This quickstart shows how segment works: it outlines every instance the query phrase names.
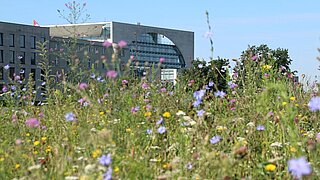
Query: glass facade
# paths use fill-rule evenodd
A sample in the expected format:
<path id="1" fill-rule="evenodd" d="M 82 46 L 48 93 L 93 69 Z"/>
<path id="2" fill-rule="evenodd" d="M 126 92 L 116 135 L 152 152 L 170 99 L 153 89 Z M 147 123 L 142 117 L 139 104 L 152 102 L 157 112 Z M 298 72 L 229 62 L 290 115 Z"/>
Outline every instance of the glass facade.
<path id="1" fill-rule="evenodd" d="M 143 34 L 138 37 L 137 37 L 136 41 L 133 41 L 129 46 L 129 51 L 130 55 L 133 55 L 137 61 L 143 64 L 147 62 L 150 64 L 158 64 L 160 59 L 160 58 L 164 58 L 164 61 L 161 65 L 167 68 L 179 69 L 186 66 L 185 65 L 185 64 L 182 56 L 178 49 L 174 44 L 172 41 L 171 41 L 166 37 L 160 34 L 153 33 L 149 33 L 147 34 Z"/>

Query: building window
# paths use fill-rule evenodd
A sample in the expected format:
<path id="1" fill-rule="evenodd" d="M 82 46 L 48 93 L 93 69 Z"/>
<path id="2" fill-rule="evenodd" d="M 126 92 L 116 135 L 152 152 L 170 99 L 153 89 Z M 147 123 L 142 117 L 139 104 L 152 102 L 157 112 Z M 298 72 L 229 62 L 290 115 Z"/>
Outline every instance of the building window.
<path id="1" fill-rule="evenodd" d="M 3 33 L 0 33 L 0 46 L 3 46 Z"/>
<path id="2" fill-rule="evenodd" d="M 41 43 L 45 43 L 46 42 L 46 38 L 45 37 L 41 37 Z"/>
<path id="3" fill-rule="evenodd" d="M 55 56 L 54 65 L 58 65 L 59 59 L 60 58 L 56 57 Z"/>
<path id="4" fill-rule="evenodd" d="M 36 81 L 36 69 L 31 69 L 31 74 L 33 78 L 34 81 Z"/>
<path id="5" fill-rule="evenodd" d="M 10 47 L 14 47 L 14 34 L 9 34 L 9 45 Z"/>
<path id="6" fill-rule="evenodd" d="M 36 49 L 36 37 L 35 36 L 31 36 L 31 49 Z"/>
<path id="7" fill-rule="evenodd" d="M 0 80 L 3 80 L 3 67 L 0 67 Z"/>
<path id="8" fill-rule="evenodd" d="M 20 59 L 20 64 L 25 64 L 25 52 L 21 52 L 21 53 L 18 57 L 19 61 Z"/>
<path id="9" fill-rule="evenodd" d="M 31 53 L 31 65 L 36 65 L 36 53 L 32 52 L 34 53 Z"/>
<path id="10" fill-rule="evenodd" d="M 0 63 L 3 63 L 4 61 L 3 54 L 3 50 L 0 50 Z"/>
<path id="11" fill-rule="evenodd" d="M 20 47 L 21 48 L 25 48 L 25 35 L 20 35 L 20 41 L 19 39 Z"/>
<path id="12" fill-rule="evenodd" d="M 9 70 L 9 77 L 13 79 L 14 79 L 15 73 L 15 68 L 14 67 L 10 67 Z"/>
<path id="13" fill-rule="evenodd" d="M 91 68 L 91 59 L 88 59 L 88 67 Z"/>
<path id="14" fill-rule="evenodd" d="M 11 64 L 14 64 L 15 62 L 15 51 L 10 51 L 9 56 L 10 54 L 10 58 L 9 59 Z"/>

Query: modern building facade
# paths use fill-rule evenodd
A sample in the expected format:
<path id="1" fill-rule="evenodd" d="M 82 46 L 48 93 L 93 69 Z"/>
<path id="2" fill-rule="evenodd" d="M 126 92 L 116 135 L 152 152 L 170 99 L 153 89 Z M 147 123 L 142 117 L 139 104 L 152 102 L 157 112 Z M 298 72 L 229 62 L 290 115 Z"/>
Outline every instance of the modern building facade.
<path id="1" fill-rule="evenodd" d="M 37 51 L 37 42 L 44 42 L 49 39 L 49 28 L 45 27 L 38 27 L 27 25 L 17 24 L 4 22 L 0 22 L 0 90 L 7 84 L 13 84 L 14 79 L 19 81 L 23 87 L 26 83 L 26 80 L 30 78 L 30 74 L 32 74 L 34 80 L 41 79 L 40 75 L 41 71 L 38 66 L 38 59 L 39 57 Z M 41 82 L 36 80 L 35 86 L 40 86 Z"/>
<path id="2" fill-rule="evenodd" d="M 139 24 L 130 24 L 115 22 L 89 23 L 83 24 L 57 25 L 42 27 L 0 22 L 0 91 L 4 85 L 10 85 L 16 76 L 21 76 L 21 80 L 29 78 L 32 73 L 37 87 L 43 85 L 43 79 L 41 75 L 41 69 L 38 62 L 39 56 L 37 52 L 37 42 L 46 42 L 49 50 L 49 60 L 53 73 L 60 74 L 69 70 L 70 61 L 70 57 L 61 55 L 68 47 L 73 38 L 77 40 L 73 47 L 75 60 L 79 60 L 81 66 L 94 69 L 98 73 L 104 74 L 108 69 L 105 65 L 111 62 L 113 52 L 117 49 L 114 48 L 107 48 L 102 44 L 106 41 L 113 45 L 121 41 L 128 44 L 121 49 L 119 55 L 121 60 L 121 64 L 125 64 L 134 57 L 130 67 L 136 70 L 143 70 L 159 64 L 160 59 L 164 60 L 161 64 L 161 68 L 163 72 L 160 77 L 163 79 L 174 79 L 179 69 L 191 66 L 191 62 L 194 58 L 194 32 L 146 26 Z"/>

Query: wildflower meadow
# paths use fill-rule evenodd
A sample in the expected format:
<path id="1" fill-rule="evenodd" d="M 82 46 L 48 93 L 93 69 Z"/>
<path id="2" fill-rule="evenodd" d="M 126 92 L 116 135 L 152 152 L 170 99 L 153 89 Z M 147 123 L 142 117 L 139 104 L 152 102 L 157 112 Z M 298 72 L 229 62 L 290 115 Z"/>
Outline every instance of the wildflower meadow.
<path id="1" fill-rule="evenodd" d="M 58 82 L 53 81 L 50 75 L 50 66 L 47 65 L 46 88 L 43 94 L 46 100 L 36 101 L 32 82 L 24 89 L 20 88 L 18 80 L 13 80 L 13 85 L 6 85 L 1 91 L 0 179 L 77 179 L 81 180 L 108 179 L 229 179 L 318 179 L 320 175 L 320 122 L 320 93 L 316 90 L 319 84 L 306 87 L 302 76 L 298 83 L 295 79 L 295 72 L 290 70 L 285 51 L 281 49 L 273 50 L 265 46 L 253 46 L 245 50 L 239 58 L 232 61 L 225 59 L 194 60 L 193 67 L 179 71 L 176 82 L 161 81 L 157 75 L 164 57 L 144 77 L 135 77 L 131 72 L 129 64 L 135 61 L 133 56 L 123 71 L 112 67 L 103 74 L 98 74 L 92 69 L 79 75 L 77 67 L 69 69 L 73 78 L 65 78 Z M 47 51 L 45 48 L 40 52 L 45 64 Z M 113 56 L 114 67 L 119 64 L 118 56 Z M 119 48 L 125 47 L 127 42 L 119 42 Z M 104 48 L 110 48 L 107 42 Z"/>

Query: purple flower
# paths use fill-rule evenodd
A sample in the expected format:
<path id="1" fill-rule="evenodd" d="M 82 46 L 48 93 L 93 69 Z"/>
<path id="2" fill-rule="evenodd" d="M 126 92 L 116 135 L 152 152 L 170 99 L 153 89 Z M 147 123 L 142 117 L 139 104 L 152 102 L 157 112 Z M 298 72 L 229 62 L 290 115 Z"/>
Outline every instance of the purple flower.
<path id="1" fill-rule="evenodd" d="M 262 125 L 258 125 L 256 128 L 257 131 L 264 131 L 265 130 L 265 126 Z"/>
<path id="2" fill-rule="evenodd" d="M 121 39 L 118 43 L 118 46 L 121 48 L 125 47 L 127 44 L 127 42 L 122 40 Z"/>
<path id="3" fill-rule="evenodd" d="M 160 58 L 159 61 L 161 63 L 163 63 L 165 60 L 165 58 Z"/>
<path id="4" fill-rule="evenodd" d="M 210 81 L 208 85 L 210 87 L 214 86 L 214 82 Z"/>
<path id="5" fill-rule="evenodd" d="M 155 123 L 158 125 L 159 125 L 163 122 L 163 118 L 161 116 L 160 119 Z"/>
<path id="6" fill-rule="evenodd" d="M 75 121 L 76 119 L 76 117 L 74 113 L 70 112 L 68 113 L 66 113 L 65 116 L 66 121 L 70 122 L 71 121 Z"/>
<path id="7" fill-rule="evenodd" d="M 193 167 L 191 163 L 192 162 L 188 162 L 186 166 L 187 169 L 190 170 L 193 168 Z"/>
<path id="8" fill-rule="evenodd" d="M 146 133 L 149 135 L 152 134 L 152 130 L 151 129 L 147 129 Z"/>
<path id="9" fill-rule="evenodd" d="M 80 83 L 78 87 L 80 90 L 84 90 L 84 89 L 88 88 L 88 84 L 86 83 Z"/>
<path id="10" fill-rule="evenodd" d="M 196 91 L 193 93 L 193 97 L 197 100 L 201 100 L 205 94 L 205 90 L 198 90 L 200 91 Z"/>
<path id="11" fill-rule="evenodd" d="M 117 72 L 113 70 L 111 70 L 107 72 L 106 75 L 108 78 L 115 78 L 117 76 Z"/>
<path id="12" fill-rule="evenodd" d="M 2 92 L 4 92 L 4 93 L 8 91 L 8 88 L 5 86 L 2 87 Z"/>
<path id="13" fill-rule="evenodd" d="M 202 102 L 201 99 L 199 99 L 195 101 L 194 100 L 193 105 L 194 107 L 198 107 Z"/>
<path id="14" fill-rule="evenodd" d="M 11 67 L 7 64 L 7 65 L 4 66 L 4 69 L 7 70 Z"/>
<path id="15" fill-rule="evenodd" d="M 312 97 L 308 104 L 309 108 L 312 112 L 319 111 L 320 111 L 320 96 L 316 96 L 318 97 Z"/>
<path id="16" fill-rule="evenodd" d="M 157 130 L 159 134 L 161 134 L 165 133 L 166 129 L 164 126 L 160 126 Z"/>
<path id="17" fill-rule="evenodd" d="M 102 45 L 106 47 L 108 47 L 112 45 L 112 43 L 107 40 L 108 41 L 104 41 L 104 43 Z"/>
<path id="18" fill-rule="evenodd" d="M 111 154 L 110 153 L 106 155 L 102 155 L 99 159 L 100 164 L 106 166 L 110 165 L 112 161 Z"/>
<path id="19" fill-rule="evenodd" d="M 202 69 L 200 68 L 203 68 L 203 64 L 200 64 L 199 63 L 198 68 Z"/>
<path id="20" fill-rule="evenodd" d="M 218 91 L 213 94 L 217 97 L 221 97 L 222 98 L 227 94 L 222 91 Z"/>
<path id="21" fill-rule="evenodd" d="M 128 81 L 126 80 L 122 80 L 122 84 L 125 85 L 129 84 L 128 83 Z"/>
<path id="22" fill-rule="evenodd" d="M 307 162 L 305 157 L 299 157 L 301 158 L 293 159 L 289 160 L 288 163 L 288 171 L 294 176 L 299 179 L 302 179 L 303 174 L 304 175 L 308 175 L 312 172 L 310 164 Z"/>
<path id="23" fill-rule="evenodd" d="M 166 88 L 161 88 L 160 91 L 161 93 L 165 93 L 166 92 Z"/>
<path id="24" fill-rule="evenodd" d="M 229 81 L 228 84 L 231 89 L 237 88 L 239 86 L 231 81 Z"/>
<path id="25" fill-rule="evenodd" d="M 256 55 L 255 55 L 250 58 L 254 61 L 256 61 L 258 56 Z"/>
<path id="26" fill-rule="evenodd" d="M 210 143 L 213 144 L 214 144 L 218 143 L 221 139 L 221 137 L 217 135 L 215 136 L 214 136 L 210 139 Z"/>
<path id="27" fill-rule="evenodd" d="M 112 169 L 110 166 L 107 171 L 103 174 L 103 180 L 112 180 Z"/>
<path id="28" fill-rule="evenodd" d="M 142 86 L 143 89 L 148 89 L 149 87 L 147 83 L 143 83 Z"/>
<path id="29" fill-rule="evenodd" d="M 205 112 L 202 108 L 201 110 L 197 111 L 197 116 L 202 117 L 204 114 Z"/>
<path id="30" fill-rule="evenodd" d="M 41 124 L 40 123 L 36 118 L 31 118 L 27 120 L 26 120 L 25 124 L 30 127 L 37 127 Z"/>
<path id="31" fill-rule="evenodd" d="M 135 113 L 141 108 L 138 106 L 136 107 L 132 107 L 131 109 L 131 113 Z"/>

